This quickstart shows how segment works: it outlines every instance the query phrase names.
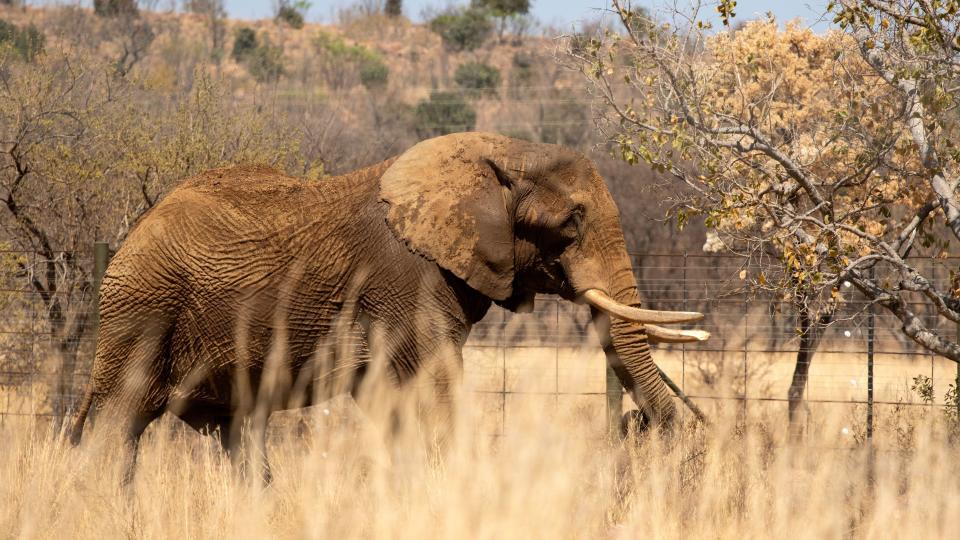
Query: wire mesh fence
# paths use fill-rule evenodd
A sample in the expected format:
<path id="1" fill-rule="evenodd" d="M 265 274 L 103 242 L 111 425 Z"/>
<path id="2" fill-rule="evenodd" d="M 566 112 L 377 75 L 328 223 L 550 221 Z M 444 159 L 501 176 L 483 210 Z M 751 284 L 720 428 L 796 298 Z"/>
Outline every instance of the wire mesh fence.
<path id="1" fill-rule="evenodd" d="M 726 403 L 752 410 L 785 410 L 799 343 L 796 316 L 789 301 L 749 293 L 739 276 L 746 262 L 737 256 L 694 253 L 634 253 L 633 258 L 641 295 L 647 307 L 703 311 L 706 318 L 695 326 L 712 332 L 709 342 L 690 345 L 656 345 L 654 361 L 695 402 L 705 409 Z M 579 410 L 585 420 L 606 424 L 610 391 L 605 360 L 586 307 L 541 295 L 532 314 L 514 314 L 494 306 L 472 332 L 464 351 L 463 387 L 481 406 L 486 430 L 497 435 L 509 430 L 511 409 L 539 400 L 545 409 Z M 95 288 L 66 283 L 71 276 L 63 276 L 56 308 L 49 292 L 33 286 L 37 271 L 51 267 L 50 260 L 35 252 L 0 251 L 0 418 L 23 415 L 58 419 L 74 409 L 88 380 L 95 342 L 94 324 L 86 324 L 75 337 L 68 334 L 78 329 L 67 322 L 83 317 L 93 321 Z M 827 329 L 810 368 L 803 397 L 810 406 L 861 408 L 868 402 L 868 304 L 851 289 L 843 291 L 848 300 Z M 957 364 L 926 352 L 904 336 L 894 316 L 877 309 L 875 317 L 873 399 L 876 404 L 925 405 L 911 386 L 918 374 L 931 378 L 934 403 L 941 403 L 948 387 L 957 379 Z M 936 313 L 917 308 L 931 327 L 952 334 L 958 329 L 938 328 Z M 93 253 L 73 255 L 93 272 Z M 949 280 L 947 271 L 927 273 L 938 279 Z M 85 284 L 96 281 L 84 276 Z"/>

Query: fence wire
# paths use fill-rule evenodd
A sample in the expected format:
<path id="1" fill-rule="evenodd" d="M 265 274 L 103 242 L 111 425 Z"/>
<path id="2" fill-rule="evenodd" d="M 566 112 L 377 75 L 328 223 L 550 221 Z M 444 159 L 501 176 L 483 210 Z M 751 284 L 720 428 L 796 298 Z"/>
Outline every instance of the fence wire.
<path id="1" fill-rule="evenodd" d="M 675 253 L 633 253 L 640 295 L 648 308 L 702 311 L 706 319 L 694 325 L 713 334 L 705 344 L 656 345 L 653 359 L 702 408 L 730 402 L 750 409 L 785 408 L 799 344 L 796 315 L 788 301 L 747 293 L 739 276 L 745 261 L 737 256 Z M 488 430 L 500 434 L 509 428 L 510 409 L 524 400 L 542 400 L 546 408 L 567 405 L 584 410 L 586 416 L 605 423 L 608 392 L 605 361 L 592 327 L 588 308 L 548 296 L 540 296 L 532 314 L 513 314 L 495 306 L 473 330 L 464 350 L 464 389 L 474 394 L 488 416 Z M 65 359 L 60 349 L 63 331 L 53 327 L 50 296 L 32 285 L 33 274 L 49 262 L 37 253 L 7 250 L 0 253 L 0 420 L 7 416 L 63 417 L 75 408 L 88 381 L 96 334 L 88 330 L 78 337 L 75 360 Z M 848 300 L 826 332 L 812 362 L 804 394 L 809 405 L 858 407 L 867 403 L 867 303 L 852 288 L 842 291 Z M 873 402 L 879 405 L 925 405 L 912 387 L 916 375 L 930 377 L 935 403 L 942 403 L 948 386 L 957 379 L 957 365 L 924 350 L 902 335 L 898 319 L 880 309 L 875 311 Z M 62 284 L 59 316 L 68 321 L 93 314 L 92 293 Z M 953 334 L 957 329 L 937 329 L 939 319 L 930 306 L 916 307 L 929 327 Z M 920 267 L 943 288 L 950 276 L 946 271 Z M 73 254 L 85 268 L 93 268 L 91 254 Z M 925 259 L 920 264 L 937 264 Z"/>

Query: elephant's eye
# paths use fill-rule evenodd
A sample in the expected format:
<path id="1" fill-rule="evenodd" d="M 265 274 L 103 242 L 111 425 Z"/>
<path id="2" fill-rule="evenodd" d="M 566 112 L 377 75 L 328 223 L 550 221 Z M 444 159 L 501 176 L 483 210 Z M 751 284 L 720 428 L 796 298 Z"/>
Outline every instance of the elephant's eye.
<path id="1" fill-rule="evenodd" d="M 582 207 L 578 206 L 573 209 L 561 227 L 560 233 L 565 239 L 574 240 L 578 239 L 581 235 L 582 229 L 583 211 Z"/>

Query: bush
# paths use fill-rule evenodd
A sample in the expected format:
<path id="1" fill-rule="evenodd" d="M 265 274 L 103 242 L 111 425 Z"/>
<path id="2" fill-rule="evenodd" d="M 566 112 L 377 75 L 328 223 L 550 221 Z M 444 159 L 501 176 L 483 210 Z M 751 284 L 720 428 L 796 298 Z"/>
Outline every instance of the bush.
<path id="1" fill-rule="evenodd" d="M 402 4 L 401 0 L 386 0 L 384 8 L 384 13 L 391 17 L 398 17 L 402 15 Z"/>
<path id="2" fill-rule="evenodd" d="M 231 56 L 239 63 L 243 61 L 259 47 L 256 32 L 252 28 L 243 26 L 236 29 L 234 36 L 234 43 Z"/>
<path id="3" fill-rule="evenodd" d="M 530 0 L 474 0 L 473 4 L 479 7 L 485 7 L 493 12 L 496 16 L 500 17 L 518 14 L 527 14 L 530 8 Z"/>
<path id="4" fill-rule="evenodd" d="M 473 97 L 488 96 L 495 96 L 500 85 L 501 78 L 499 70 L 489 65 L 478 62 L 467 62 L 459 66 L 456 71 L 454 77 L 455 82 L 462 88 L 466 90 L 469 95 Z"/>
<path id="5" fill-rule="evenodd" d="M 125 15 L 130 15 L 135 16 L 139 14 L 137 4 L 137 0 L 94 0 L 94 11 L 98 16 L 107 17 L 115 17 Z"/>
<path id="6" fill-rule="evenodd" d="M 466 9 L 452 10 L 437 16 L 430 21 L 430 29 L 441 36 L 444 46 L 450 51 L 471 51 L 481 46 L 489 36 L 492 30 L 492 24 L 489 18 L 487 10 L 479 8 L 472 7 Z"/>
<path id="7" fill-rule="evenodd" d="M 525 52 L 516 52 L 512 58 L 512 66 L 509 81 L 509 92 L 512 98 L 517 98 L 523 96 L 525 90 L 531 86 L 535 81 L 536 75 L 534 68 L 535 61 L 532 54 Z"/>
<path id="8" fill-rule="evenodd" d="M 361 63 L 359 77 L 362 85 L 368 89 L 381 88 L 386 86 L 389 74 L 389 69 L 385 63 L 378 58 L 370 58 Z"/>
<path id="9" fill-rule="evenodd" d="M 268 40 L 264 39 L 263 43 L 256 47 L 245 59 L 245 63 L 250 74 L 258 82 L 263 83 L 276 82 L 284 74 L 283 63 L 283 48 L 280 46 L 274 46 Z"/>
<path id="10" fill-rule="evenodd" d="M 358 44 L 349 44 L 341 38 L 325 32 L 319 32 L 314 39 L 314 46 L 317 52 L 317 59 L 320 70 L 328 86 L 333 89 L 350 88 L 359 82 L 369 89 L 385 85 L 389 75 L 389 69 L 378 53 Z"/>
<path id="11" fill-rule="evenodd" d="M 297 29 L 303 28 L 305 20 L 304 15 L 313 4 L 307 0 L 279 0 L 275 5 L 277 9 L 275 19 L 278 21 L 286 24 L 292 28 Z"/>
<path id="12" fill-rule="evenodd" d="M 0 20 L 0 47 L 7 46 L 12 48 L 24 61 L 31 62 L 44 49 L 45 38 L 41 31 L 32 24 L 24 28 L 20 28 L 4 20 Z"/>
<path id="13" fill-rule="evenodd" d="M 236 29 L 234 36 L 234 43 L 231 55 L 236 62 L 244 64 L 251 75 L 258 82 L 275 82 L 284 74 L 283 63 L 283 47 L 271 45 L 268 39 L 264 38 L 262 42 L 252 28 L 243 26 Z"/>
<path id="14" fill-rule="evenodd" d="M 474 130 L 476 114 L 472 107 L 458 94 L 443 92 L 432 93 L 429 98 L 419 102 L 415 110 L 415 127 L 418 137 L 424 139 L 456 132 Z"/>
<path id="15" fill-rule="evenodd" d="M 292 28 L 297 29 L 303 28 L 304 24 L 304 18 L 303 14 L 293 7 L 289 5 L 283 5 L 279 7 L 276 17 L 277 20 L 286 24 Z"/>

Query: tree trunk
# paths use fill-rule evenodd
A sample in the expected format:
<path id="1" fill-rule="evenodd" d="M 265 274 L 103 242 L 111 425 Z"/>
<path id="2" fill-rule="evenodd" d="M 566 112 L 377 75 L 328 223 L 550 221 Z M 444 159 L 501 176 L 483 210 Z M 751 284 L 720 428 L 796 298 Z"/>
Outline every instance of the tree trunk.
<path id="1" fill-rule="evenodd" d="M 832 321 L 833 311 L 826 312 L 818 318 L 810 311 L 805 302 L 801 301 L 796 304 L 800 334 L 800 346 L 797 353 L 795 368 L 788 394 L 788 420 L 792 433 L 797 433 L 799 416 L 808 379 L 810 366 L 817 348 L 821 340 L 825 327 Z"/>

